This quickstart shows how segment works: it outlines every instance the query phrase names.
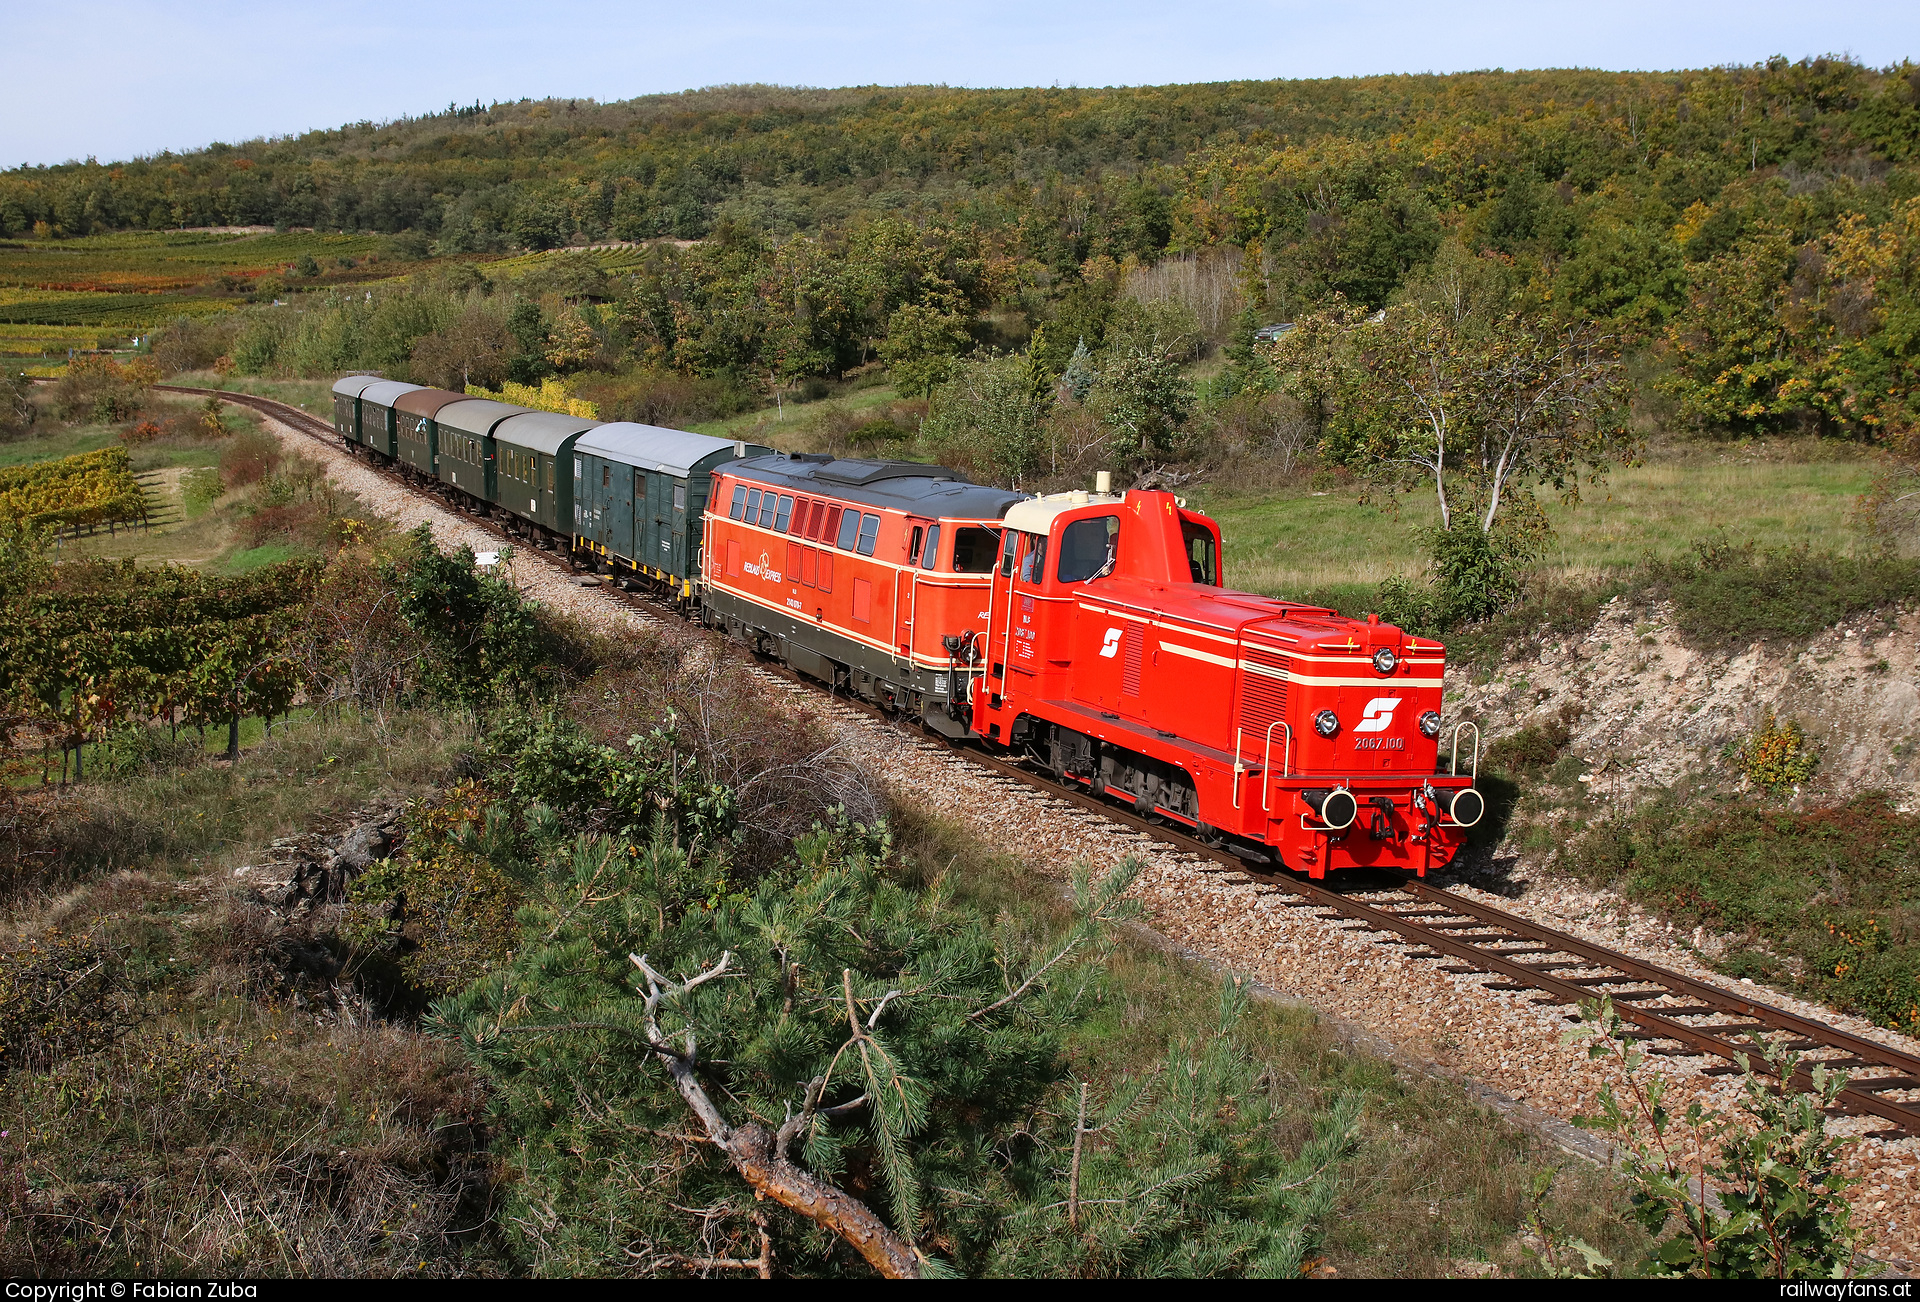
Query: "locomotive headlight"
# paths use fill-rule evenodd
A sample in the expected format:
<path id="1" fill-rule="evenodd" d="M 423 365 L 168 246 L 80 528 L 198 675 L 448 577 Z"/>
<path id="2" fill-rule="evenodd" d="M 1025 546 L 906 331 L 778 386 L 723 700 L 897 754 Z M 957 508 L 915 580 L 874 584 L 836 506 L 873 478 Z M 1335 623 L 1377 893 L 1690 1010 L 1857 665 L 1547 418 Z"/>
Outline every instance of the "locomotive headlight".
<path id="1" fill-rule="evenodd" d="M 1332 738 L 1339 730 L 1340 726 L 1338 718 L 1331 709 L 1323 709 L 1314 716 L 1314 727 L 1317 733 L 1324 738 Z"/>
<path id="2" fill-rule="evenodd" d="M 1386 675 L 1392 674 L 1399 662 L 1397 656 L 1389 649 L 1383 648 L 1375 653 L 1371 660 L 1379 674 Z"/>
<path id="3" fill-rule="evenodd" d="M 1436 711 L 1429 710 L 1420 716 L 1419 723 L 1419 728 L 1423 736 L 1430 738 L 1437 737 L 1441 729 L 1442 720 L 1440 714 Z"/>

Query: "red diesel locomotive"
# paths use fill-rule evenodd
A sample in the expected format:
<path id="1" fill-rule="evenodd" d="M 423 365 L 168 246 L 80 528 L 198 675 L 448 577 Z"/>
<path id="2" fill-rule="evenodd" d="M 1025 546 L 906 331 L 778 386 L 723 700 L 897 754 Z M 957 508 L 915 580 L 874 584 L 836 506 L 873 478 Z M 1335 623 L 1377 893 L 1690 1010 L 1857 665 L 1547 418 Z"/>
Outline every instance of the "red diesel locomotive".
<path id="1" fill-rule="evenodd" d="M 1219 527 L 1166 492 L 1070 493 L 1038 498 L 972 484 L 935 466 L 798 455 L 737 459 L 716 468 L 702 545 L 702 617 L 834 688 L 912 715 L 944 734 L 1031 758 L 1057 779 L 1128 803 L 1238 853 L 1323 877 L 1330 870 L 1367 864 L 1424 872 L 1449 862 L 1484 809 L 1472 782 L 1479 741 L 1472 724 L 1456 725 L 1441 761 L 1443 646 L 1379 622 L 1223 588 Z M 1469 746 L 1467 772 L 1458 772 L 1462 742 Z"/>

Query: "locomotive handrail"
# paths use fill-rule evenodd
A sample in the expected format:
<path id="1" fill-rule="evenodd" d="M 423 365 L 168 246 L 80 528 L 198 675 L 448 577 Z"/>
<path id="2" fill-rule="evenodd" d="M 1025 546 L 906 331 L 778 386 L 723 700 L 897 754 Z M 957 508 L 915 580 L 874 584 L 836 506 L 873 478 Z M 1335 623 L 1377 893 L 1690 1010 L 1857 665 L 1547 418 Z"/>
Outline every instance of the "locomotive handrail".
<path id="1" fill-rule="evenodd" d="M 1236 727 L 1232 789 L 1232 808 L 1237 811 L 1241 809 L 1240 796 L 1241 780 L 1246 771 L 1242 758 L 1242 749 L 1244 728 Z"/>
<path id="2" fill-rule="evenodd" d="M 1283 720 L 1276 720 L 1267 728 L 1262 773 L 1263 803 L 1263 812 L 1271 812 L 1271 744 L 1274 727 L 1285 729 L 1285 744 L 1283 750 L 1283 760 L 1282 777 L 1290 776 L 1290 763 L 1292 738 L 1290 725 Z"/>
<path id="3" fill-rule="evenodd" d="M 1481 740 L 1480 731 L 1475 723 L 1468 721 L 1461 721 L 1454 729 L 1450 762 L 1450 774 L 1454 776 L 1458 775 L 1458 751 L 1462 729 L 1472 729 L 1473 747 L 1471 755 L 1471 780 L 1477 781 L 1477 766 Z"/>

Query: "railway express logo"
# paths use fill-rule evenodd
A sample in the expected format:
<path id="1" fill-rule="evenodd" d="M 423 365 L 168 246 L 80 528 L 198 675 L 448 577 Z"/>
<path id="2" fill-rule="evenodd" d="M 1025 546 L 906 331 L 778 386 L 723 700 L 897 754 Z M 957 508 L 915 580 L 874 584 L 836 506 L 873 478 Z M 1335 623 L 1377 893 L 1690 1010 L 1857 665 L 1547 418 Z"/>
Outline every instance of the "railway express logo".
<path id="1" fill-rule="evenodd" d="M 1386 731 L 1391 725 L 1394 711 L 1401 699 L 1397 697 L 1377 697 L 1368 702 L 1363 711 L 1363 718 L 1354 728 L 1355 733 L 1374 733 Z"/>
<path id="2" fill-rule="evenodd" d="M 1100 657 L 1112 658 L 1116 656 L 1122 635 L 1121 628 L 1109 628 L 1105 633 L 1102 648 L 1099 653 Z"/>

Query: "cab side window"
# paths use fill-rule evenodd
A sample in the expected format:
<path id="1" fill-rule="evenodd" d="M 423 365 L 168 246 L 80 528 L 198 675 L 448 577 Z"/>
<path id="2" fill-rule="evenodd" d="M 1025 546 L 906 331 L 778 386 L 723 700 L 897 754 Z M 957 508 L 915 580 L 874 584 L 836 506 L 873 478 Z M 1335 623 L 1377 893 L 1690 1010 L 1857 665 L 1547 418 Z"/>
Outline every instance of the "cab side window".
<path id="1" fill-rule="evenodd" d="M 1028 535 L 1025 553 L 1021 561 L 1020 580 L 1024 583 L 1036 584 L 1044 582 L 1047 545 L 1047 538 L 1043 535 Z"/>
<path id="2" fill-rule="evenodd" d="M 874 553 L 880 521 L 878 515 L 866 514 L 861 516 L 861 522 L 857 546 L 857 550 L 860 554 L 870 556 Z"/>
<path id="3" fill-rule="evenodd" d="M 1000 535 L 992 530 L 974 527 L 962 527 L 955 534 L 951 570 L 958 573 L 990 574 L 994 567 L 994 557 L 1000 542 Z"/>
<path id="4" fill-rule="evenodd" d="M 941 526 L 936 523 L 928 528 L 922 549 L 921 569 L 930 571 L 936 569 L 940 543 Z"/>
<path id="5" fill-rule="evenodd" d="M 1063 532 L 1058 564 L 1058 579 L 1065 583 L 1083 582 L 1111 571 L 1117 557 L 1118 515 L 1111 515 L 1071 522 Z"/>
<path id="6" fill-rule="evenodd" d="M 1196 523 L 1182 520 L 1182 529 L 1192 582 L 1218 587 L 1219 579 L 1217 547 L 1211 531 Z"/>

